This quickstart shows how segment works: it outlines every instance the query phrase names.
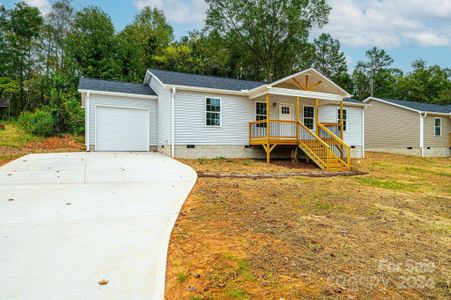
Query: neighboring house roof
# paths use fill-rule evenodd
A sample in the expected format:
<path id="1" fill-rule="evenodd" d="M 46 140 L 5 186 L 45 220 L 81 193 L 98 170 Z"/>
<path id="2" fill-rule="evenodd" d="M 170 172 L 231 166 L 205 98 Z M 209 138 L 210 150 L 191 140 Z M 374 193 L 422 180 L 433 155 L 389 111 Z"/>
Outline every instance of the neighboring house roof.
<path id="1" fill-rule="evenodd" d="M 342 100 L 344 100 L 344 102 L 353 103 L 365 105 L 362 101 L 356 99 L 350 98 L 346 98 Z"/>
<path id="2" fill-rule="evenodd" d="M 0 108 L 8 108 L 9 106 L 9 100 L 7 99 L 0 99 Z"/>
<path id="3" fill-rule="evenodd" d="M 139 83 L 131 83 L 116 81 L 105 80 L 86 78 L 81 77 L 79 81 L 79 89 L 82 90 L 97 91 L 108 92 L 123 93 L 128 94 L 149 95 L 156 96 L 156 93 L 147 85 Z"/>
<path id="4" fill-rule="evenodd" d="M 187 86 L 216 89 L 238 91 L 245 90 L 249 90 L 266 84 L 267 83 L 252 81 L 235 79 L 223 77 L 210 76 L 177 72 L 170 71 L 166 71 L 154 69 L 147 70 L 157 77 L 163 84 L 168 85 L 174 85 Z"/>
<path id="5" fill-rule="evenodd" d="M 397 106 L 400 106 L 408 109 L 413 110 L 420 112 L 428 112 L 444 114 L 451 114 L 451 105 L 444 105 L 425 103 L 406 100 L 392 99 L 370 97 L 366 99 L 365 98 L 364 102 L 368 102 L 369 100 L 373 100 L 383 102 Z"/>

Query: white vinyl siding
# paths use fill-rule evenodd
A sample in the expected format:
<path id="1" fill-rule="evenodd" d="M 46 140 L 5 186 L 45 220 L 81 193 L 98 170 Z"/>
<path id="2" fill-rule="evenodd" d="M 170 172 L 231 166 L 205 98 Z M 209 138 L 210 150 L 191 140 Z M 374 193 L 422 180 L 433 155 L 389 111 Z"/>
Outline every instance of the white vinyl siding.
<path id="1" fill-rule="evenodd" d="M 157 120 L 158 128 L 158 145 L 167 145 L 171 143 L 171 91 L 163 87 L 156 79 L 152 77 L 149 85 L 155 92 L 158 96 L 158 122 Z"/>
<path id="2" fill-rule="evenodd" d="M 153 146 L 157 145 L 157 139 L 158 135 L 157 128 L 157 99 L 145 99 L 129 97 L 104 95 L 97 95 L 90 92 L 89 105 L 89 132 L 90 146 L 95 144 L 96 123 L 95 116 L 95 107 L 98 105 L 108 106 L 125 107 L 129 107 L 149 109 L 149 113 L 150 117 L 149 123 L 150 145 L 148 146 Z"/>
<path id="3" fill-rule="evenodd" d="M 353 146 L 363 146 L 362 139 L 363 134 L 362 129 L 362 108 L 358 107 L 345 106 L 345 111 L 347 111 L 347 118 L 348 122 L 344 134 L 344 140 L 348 145 Z M 337 112 L 340 108 L 337 108 L 338 103 L 337 105 L 327 105 L 319 106 L 319 121 L 325 123 L 338 123 Z"/>
<path id="4" fill-rule="evenodd" d="M 451 132 L 451 119 L 447 117 L 441 117 L 429 115 L 424 119 L 424 146 L 434 148 L 445 148 L 449 147 L 449 136 Z M 441 135 L 438 137 L 435 133 L 436 129 L 435 123 L 437 118 L 441 118 Z"/>
<path id="5" fill-rule="evenodd" d="M 248 145 L 248 123 L 255 119 L 255 102 L 245 97 L 229 95 L 220 95 L 220 97 L 213 94 L 178 90 L 175 96 L 175 145 L 182 145 L 192 144 L 197 145 Z M 221 98 L 221 127 L 209 126 L 205 126 L 205 99 L 209 97 L 212 98 Z"/>

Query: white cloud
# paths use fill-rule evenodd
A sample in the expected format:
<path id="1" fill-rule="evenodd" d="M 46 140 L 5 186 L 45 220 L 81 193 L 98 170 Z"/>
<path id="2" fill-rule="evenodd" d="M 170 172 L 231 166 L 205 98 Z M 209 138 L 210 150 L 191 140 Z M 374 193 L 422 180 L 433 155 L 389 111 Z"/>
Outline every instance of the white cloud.
<path id="1" fill-rule="evenodd" d="M 30 6 L 36 7 L 40 10 L 43 15 L 47 15 L 50 11 L 51 9 L 51 5 L 48 0 L 25 0 L 25 3 L 29 5 Z"/>
<path id="2" fill-rule="evenodd" d="M 169 21 L 180 24 L 196 24 L 203 23 L 205 18 L 205 14 L 207 9 L 207 5 L 204 0 L 134 0 L 134 5 L 140 10 L 147 6 L 156 7 L 163 10 L 165 14 Z"/>
<path id="3" fill-rule="evenodd" d="M 343 45 L 350 46 L 375 46 L 389 48 L 395 48 L 407 45 L 418 45 L 423 47 L 451 45 L 451 32 L 449 22 L 451 18 L 451 0 L 329 0 L 332 9 L 328 24 L 320 32 L 328 32 L 340 40 Z"/>

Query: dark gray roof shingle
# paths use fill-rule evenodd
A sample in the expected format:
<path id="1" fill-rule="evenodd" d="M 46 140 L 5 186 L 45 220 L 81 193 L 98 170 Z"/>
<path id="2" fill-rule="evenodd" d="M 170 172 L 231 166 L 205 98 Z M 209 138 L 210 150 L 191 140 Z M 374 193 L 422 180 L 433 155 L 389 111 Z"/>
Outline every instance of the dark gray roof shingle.
<path id="1" fill-rule="evenodd" d="M 149 69 L 149 71 L 165 84 L 172 85 L 178 85 L 207 88 L 229 90 L 238 91 L 245 90 L 249 90 L 263 85 L 266 83 L 253 81 L 243 80 L 221 77 L 193 74 L 153 69 Z"/>
<path id="2" fill-rule="evenodd" d="M 385 101 L 402 106 L 420 111 L 425 112 L 445 113 L 450 113 L 451 111 L 451 105 L 443 105 L 417 102 L 406 100 L 393 99 L 377 98 L 378 99 Z"/>
<path id="3" fill-rule="evenodd" d="M 366 104 L 361 101 L 356 99 L 350 98 L 346 98 L 345 97 L 344 102 L 352 103 L 361 104 Z"/>
<path id="4" fill-rule="evenodd" d="M 131 94 L 148 95 L 156 95 L 156 93 L 147 85 L 136 83 L 131 83 L 116 81 L 105 80 L 86 78 L 81 77 L 79 81 L 79 89 L 86 90 L 90 90 L 110 92 L 125 93 Z"/>

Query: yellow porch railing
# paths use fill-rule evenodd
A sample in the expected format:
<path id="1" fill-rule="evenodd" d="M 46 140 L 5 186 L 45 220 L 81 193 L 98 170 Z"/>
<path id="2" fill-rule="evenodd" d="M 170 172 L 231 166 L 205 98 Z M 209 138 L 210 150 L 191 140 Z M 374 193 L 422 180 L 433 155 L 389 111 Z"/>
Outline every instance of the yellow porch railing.
<path id="1" fill-rule="evenodd" d="M 262 145 L 266 152 L 268 161 L 271 151 L 278 145 L 295 145 L 299 147 L 319 166 L 324 169 L 331 170 L 342 170 L 350 168 L 350 154 L 349 147 L 339 138 L 331 132 L 322 124 L 318 124 L 320 136 L 316 134 L 302 123 L 297 121 L 273 120 L 262 120 L 249 123 L 249 145 Z"/>

